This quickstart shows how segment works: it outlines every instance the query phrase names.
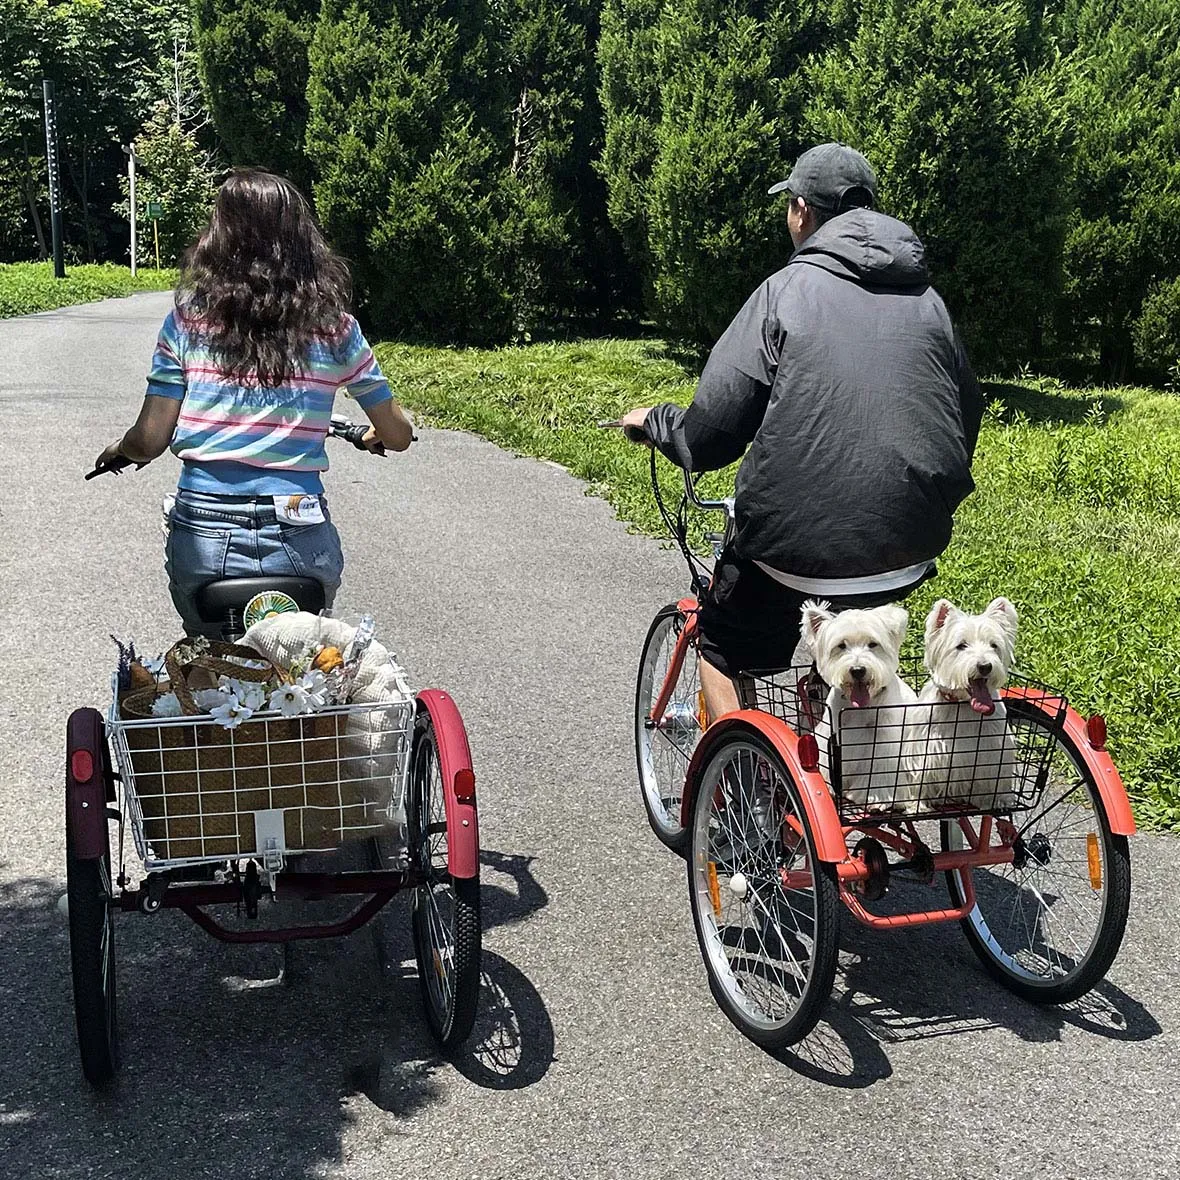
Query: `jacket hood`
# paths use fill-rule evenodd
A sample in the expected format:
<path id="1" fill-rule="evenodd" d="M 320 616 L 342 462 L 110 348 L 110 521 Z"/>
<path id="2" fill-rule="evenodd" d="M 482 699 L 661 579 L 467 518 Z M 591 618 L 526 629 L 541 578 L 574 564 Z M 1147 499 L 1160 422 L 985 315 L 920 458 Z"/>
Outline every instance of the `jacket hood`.
<path id="1" fill-rule="evenodd" d="M 832 273 L 861 283 L 893 287 L 909 287 L 929 284 L 923 244 L 910 227 L 900 221 L 871 209 L 854 209 L 831 219 L 814 232 L 790 258 L 788 265 L 804 264 L 817 266 Z"/>

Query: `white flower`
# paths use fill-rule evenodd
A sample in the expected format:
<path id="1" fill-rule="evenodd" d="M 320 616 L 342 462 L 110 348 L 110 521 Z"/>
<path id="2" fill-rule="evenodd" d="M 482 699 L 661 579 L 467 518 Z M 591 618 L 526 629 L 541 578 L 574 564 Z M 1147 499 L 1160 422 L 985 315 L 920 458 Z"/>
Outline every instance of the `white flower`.
<path id="1" fill-rule="evenodd" d="M 261 683 L 244 681 L 222 675 L 219 679 L 219 692 L 228 695 L 236 696 L 241 704 L 252 711 L 256 711 L 262 709 L 265 702 L 265 689 Z"/>
<path id="2" fill-rule="evenodd" d="M 154 676 L 158 676 L 164 669 L 165 662 L 163 654 L 153 658 L 144 657 L 139 661 L 146 670 Z"/>
<path id="3" fill-rule="evenodd" d="M 323 707 L 326 701 L 327 683 L 324 673 L 316 668 L 307 672 L 297 680 L 297 685 L 304 690 L 312 707 L 317 708 Z"/>
<path id="4" fill-rule="evenodd" d="M 244 706 L 234 694 L 223 698 L 224 703 L 210 710 L 211 715 L 226 729 L 231 729 L 236 727 L 252 715 L 253 710 Z"/>
<path id="5" fill-rule="evenodd" d="M 272 692 L 269 699 L 270 708 L 278 710 L 283 716 L 292 717 L 312 711 L 313 707 L 308 691 L 299 684 L 282 684 Z"/>
<path id="6" fill-rule="evenodd" d="M 209 712 L 225 703 L 227 696 L 218 689 L 197 689 L 192 694 L 197 705 L 203 712 Z"/>
<path id="7" fill-rule="evenodd" d="M 178 717 L 184 715 L 182 707 L 175 693 L 168 693 L 157 698 L 153 703 L 151 709 L 152 715 L 156 717 Z"/>

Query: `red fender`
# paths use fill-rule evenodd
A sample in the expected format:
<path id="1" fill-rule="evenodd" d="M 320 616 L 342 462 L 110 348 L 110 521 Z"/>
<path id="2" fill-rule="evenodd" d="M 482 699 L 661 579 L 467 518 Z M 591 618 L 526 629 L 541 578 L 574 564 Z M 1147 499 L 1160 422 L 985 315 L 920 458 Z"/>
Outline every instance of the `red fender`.
<path id="1" fill-rule="evenodd" d="M 479 845 L 474 773 L 466 731 L 458 709 L 450 695 L 440 690 L 428 689 L 416 694 L 418 709 L 428 712 L 435 734 L 443 787 L 448 843 L 448 869 L 452 877 L 466 879 L 479 879 Z"/>
<path id="2" fill-rule="evenodd" d="M 698 743 L 687 772 L 682 804 L 681 824 L 686 827 L 691 823 L 693 802 L 700 777 L 705 767 L 722 741 L 736 735 L 753 732 L 769 742 L 780 756 L 795 782 L 813 835 L 818 859 L 839 864 L 848 859 L 848 852 L 839 815 L 828 786 L 820 773 L 803 770 L 798 753 L 798 735 L 782 720 L 768 713 L 755 710 L 742 710 L 725 715 L 707 729 Z"/>
<path id="3" fill-rule="evenodd" d="M 1105 748 L 1096 747 L 1091 743 L 1086 722 L 1078 712 L 1067 705 L 1062 724 L 1062 728 L 1094 777 L 1111 829 L 1115 834 L 1127 836 L 1135 835 L 1136 827 L 1128 797 L 1120 775 Z M 1046 698 L 1043 690 L 1011 686 L 1003 690 L 1002 696 L 1009 699 L 1019 699 L 1040 709 L 1050 721 L 1055 720 L 1062 701 L 1060 697 L 1051 696 Z"/>
<path id="4" fill-rule="evenodd" d="M 97 859 L 107 853 L 109 846 L 107 811 L 109 788 L 107 773 L 109 761 L 103 718 L 94 708 L 79 708 L 70 715 L 67 725 L 66 754 L 66 824 L 71 849 L 75 857 L 85 860 Z"/>

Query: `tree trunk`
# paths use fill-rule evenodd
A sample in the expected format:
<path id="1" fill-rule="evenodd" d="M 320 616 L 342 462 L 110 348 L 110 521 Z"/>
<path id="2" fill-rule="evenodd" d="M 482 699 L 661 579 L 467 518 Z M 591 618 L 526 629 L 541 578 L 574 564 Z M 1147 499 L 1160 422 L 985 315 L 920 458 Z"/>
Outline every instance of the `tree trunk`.
<path id="1" fill-rule="evenodd" d="M 49 256 L 44 230 L 36 199 L 36 187 L 30 163 L 27 131 L 22 133 L 24 176 L 22 184 L 37 242 L 38 256 L 39 261 L 45 262 Z"/>

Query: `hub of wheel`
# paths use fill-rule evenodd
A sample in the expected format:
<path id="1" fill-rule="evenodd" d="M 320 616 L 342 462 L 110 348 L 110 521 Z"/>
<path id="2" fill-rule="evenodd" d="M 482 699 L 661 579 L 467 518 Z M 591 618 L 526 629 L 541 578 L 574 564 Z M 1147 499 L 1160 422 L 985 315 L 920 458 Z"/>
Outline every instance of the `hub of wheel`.
<path id="1" fill-rule="evenodd" d="M 1013 865 L 1017 870 L 1025 868 L 1030 860 L 1043 867 L 1050 863 L 1052 856 L 1052 847 L 1049 838 L 1043 833 L 1038 832 L 1026 840 L 1022 837 L 1018 837 L 1013 846 Z"/>
<path id="2" fill-rule="evenodd" d="M 890 870 L 887 855 L 881 843 L 873 837 L 864 837 L 858 842 L 853 851 L 854 857 L 862 862 L 868 870 L 868 876 L 853 883 L 852 889 L 869 901 L 878 900 L 888 891 Z"/>

